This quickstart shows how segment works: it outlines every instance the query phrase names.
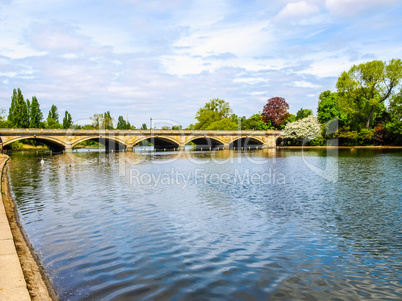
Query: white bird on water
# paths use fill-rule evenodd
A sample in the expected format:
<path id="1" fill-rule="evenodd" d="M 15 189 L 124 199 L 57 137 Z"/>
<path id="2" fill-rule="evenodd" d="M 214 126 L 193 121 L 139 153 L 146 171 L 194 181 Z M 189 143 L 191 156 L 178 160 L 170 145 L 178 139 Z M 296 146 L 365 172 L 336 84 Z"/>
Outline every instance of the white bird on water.
<path id="1" fill-rule="evenodd" d="M 44 162 L 43 157 L 40 162 L 43 166 Z"/>

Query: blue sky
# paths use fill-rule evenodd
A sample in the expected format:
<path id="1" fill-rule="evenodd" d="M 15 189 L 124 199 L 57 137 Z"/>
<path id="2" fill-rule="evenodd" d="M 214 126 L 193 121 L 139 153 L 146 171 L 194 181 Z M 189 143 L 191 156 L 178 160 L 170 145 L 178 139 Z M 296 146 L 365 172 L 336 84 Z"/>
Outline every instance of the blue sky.
<path id="1" fill-rule="evenodd" d="M 0 0 L 0 107 L 8 111 L 13 88 L 21 88 L 26 99 L 36 95 L 46 116 L 52 104 L 57 104 L 61 117 L 67 109 L 77 123 L 89 123 L 89 116 L 109 110 L 116 120 L 119 115 L 128 116 L 130 122 L 138 127 L 151 117 L 161 123 L 177 123 L 187 126 L 195 121 L 196 111 L 212 98 L 226 99 L 236 115 L 247 117 L 262 110 L 267 99 L 276 96 L 284 97 L 290 105 L 290 112 L 295 114 L 300 107 L 316 110 L 319 93 L 326 90 L 335 91 L 337 77 L 353 65 L 376 59 L 388 61 L 393 58 L 402 58 L 402 4 L 400 0 L 319 0 L 293 1 L 279 0 L 231 1 L 209 0 L 195 1 L 173 0 L 168 1 L 116 0 L 112 1 Z"/>

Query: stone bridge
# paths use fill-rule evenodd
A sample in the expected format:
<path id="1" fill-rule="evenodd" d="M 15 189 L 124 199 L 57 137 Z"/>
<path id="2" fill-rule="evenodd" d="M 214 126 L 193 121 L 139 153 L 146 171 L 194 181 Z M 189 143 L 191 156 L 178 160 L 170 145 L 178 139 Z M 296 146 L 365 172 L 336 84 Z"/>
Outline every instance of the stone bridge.
<path id="1" fill-rule="evenodd" d="M 114 130 L 96 129 L 92 130 L 74 129 L 0 129 L 0 133 L 2 148 L 13 142 L 25 139 L 31 139 L 36 140 L 45 144 L 54 152 L 72 152 L 74 148 L 80 143 L 87 140 L 93 140 L 105 145 L 106 151 L 133 151 L 134 145 L 146 145 L 153 144 L 155 150 L 184 150 L 185 145 L 191 142 L 199 150 L 238 149 L 275 148 L 278 140 L 282 140 L 284 132 L 272 130 L 262 131 L 212 131 L 190 130 L 160 130 L 156 129 L 146 130 Z"/>

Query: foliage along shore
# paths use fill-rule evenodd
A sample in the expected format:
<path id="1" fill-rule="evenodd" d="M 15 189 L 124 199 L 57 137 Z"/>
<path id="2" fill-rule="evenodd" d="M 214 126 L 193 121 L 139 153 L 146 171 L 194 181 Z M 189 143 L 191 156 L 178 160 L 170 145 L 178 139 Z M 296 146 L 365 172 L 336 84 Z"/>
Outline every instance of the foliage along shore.
<path id="1" fill-rule="evenodd" d="M 36 141 L 32 139 L 23 139 L 25 140 L 16 141 L 10 144 L 9 148 L 13 151 L 44 151 L 49 150 L 48 146 L 46 144 Z M 74 147 L 77 149 L 80 148 L 100 148 L 100 144 L 96 141 L 89 140 L 85 141 L 84 141 Z"/>
<path id="2" fill-rule="evenodd" d="M 402 146 L 385 146 L 387 145 L 376 146 L 370 145 L 372 146 L 280 146 L 277 148 L 282 149 L 402 149 Z"/>

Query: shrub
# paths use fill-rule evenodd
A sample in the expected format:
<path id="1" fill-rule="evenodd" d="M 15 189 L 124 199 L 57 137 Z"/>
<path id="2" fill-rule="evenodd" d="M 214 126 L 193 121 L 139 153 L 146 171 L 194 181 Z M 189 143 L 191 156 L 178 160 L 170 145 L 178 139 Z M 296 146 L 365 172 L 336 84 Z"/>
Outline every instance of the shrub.
<path id="1" fill-rule="evenodd" d="M 324 138 L 316 138 L 311 140 L 307 143 L 311 146 L 322 146 L 326 144 L 326 139 Z"/>
<path id="2" fill-rule="evenodd" d="M 357 137 L 358 139 L 357 131 L 350 131 L 350 127 L 349 126 L 347 127 L 343 127 L 341 128 L 336 132 L 334 137 L 339 139 L 339 145 L 355 146 L 357 143 Z"/>
<path id="3" fill-rule="evenodd" d="M 374 139 L 375 143 L 380 145 L 384 144 L 385 140 L 386 140 L 387 132 L 385 128 L 384 128 L 382 124 L 378 124 L 374 129 Z"/>
<path id="4" fill-rule="evenodd" d="M 12 150 L 22 150 L 24 147 L 23 143 L 20 142 L 20 141 L 16 141 L 12 143 L 11 144 L 10 146 Z"/>
<path id="5" fill-rule="evenodd" d="M 322 137 L 321 136 L 321 126 L 315 116 L 311 115 L 310 116 L 294 122 L 287 124 L 285 128 L 285 138 L 289 139 L 296 142 L 296 143 L 301 144 L 303 140 L 307 138 L 310 140 Z"/>
<path id="6" fill-rule="evenodd" d="M 374 129 L 363 129 L 359 132 L 358 133 L 358 141 L 359 145 L 364 145 L 371 144 L 373 143 L 374 133 L 375 132 Z"/>

